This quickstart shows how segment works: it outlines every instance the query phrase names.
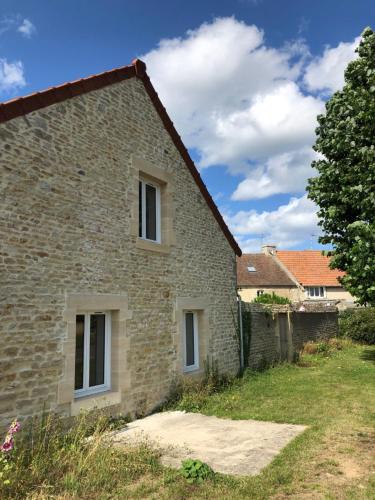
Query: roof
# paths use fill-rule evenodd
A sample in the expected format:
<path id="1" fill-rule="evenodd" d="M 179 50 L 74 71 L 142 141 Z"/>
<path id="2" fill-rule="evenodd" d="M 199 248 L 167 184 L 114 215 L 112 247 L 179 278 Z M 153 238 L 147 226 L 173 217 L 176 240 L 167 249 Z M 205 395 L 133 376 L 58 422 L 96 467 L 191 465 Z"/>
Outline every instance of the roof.
<path id="1" fill-rule="evenodd" d="M 277 250 L 276 255 L 283 265 L 294 275 L 298 282 L 305 286 L 343 286 L 338 282 L 337 278 L 346 274 L 344 272 L 337 270 L 331 270 L 329 267 L 330 257 L 324 256 L 320 250 L 305 250 L 301 251 Z"/>
<path id="2" fill-rule="evenodd" d="M 296 284 L 278 264 L 272 256 L 261 254 L 244 254 L 237 259 L 237 280 L 238 286 L 296 286 Z M 254 267 L 256 271 L 248 271 L 248 267 Z"/>
<path id="3" fill-rule="evenodd" d="M 2 123 L 37 110 L 98 89 L 135 77 L 141 80 L 152 102 L 172 140 L 182 157 L 203 196 L 211 210 L 222 231 L 236 254 L 240 256 L 242 252 L 230 231 L 206 187 L 196 167 L 158 96 L 146 72 L 146 64 L 137 58 L 129 65 L 67 83 L 25 96 L 13 99 L 0 104 L 0 123 Z"/>

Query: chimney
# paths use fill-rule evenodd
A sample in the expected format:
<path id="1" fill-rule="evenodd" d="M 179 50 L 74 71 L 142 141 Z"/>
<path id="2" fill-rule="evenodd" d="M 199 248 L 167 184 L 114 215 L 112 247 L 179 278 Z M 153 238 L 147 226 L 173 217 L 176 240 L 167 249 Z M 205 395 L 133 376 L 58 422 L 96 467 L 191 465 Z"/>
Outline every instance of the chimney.
<path id="1" fill-rule="evenodd" d="M 262 245 L 262 253 L 266 254 L 267 255 L 275 255 L 276 253 L 276 245 L 272 245 L 268 244 L 269 245 Z"/>

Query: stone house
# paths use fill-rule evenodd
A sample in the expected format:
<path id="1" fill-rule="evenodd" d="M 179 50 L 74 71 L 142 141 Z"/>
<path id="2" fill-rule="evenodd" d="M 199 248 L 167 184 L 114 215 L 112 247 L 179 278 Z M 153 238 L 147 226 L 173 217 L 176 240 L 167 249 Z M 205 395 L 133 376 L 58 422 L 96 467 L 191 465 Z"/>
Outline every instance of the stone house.
<path id="1" fill-rule="evenodd" d="M 150 411 L 166 397 L 175 381 L 181 377 L 202 375 L 207 358 L 222 372 L 235 374 L 239 368 L 238 343 L 233 315 L 236 310 L 236 258 L 241 252 L 220 214 L 150 81 L 143 62 L 137 60 L 131 65 L 3 103 L 0 107 L 0 187 L 0 304 L 1 316 L 0 374 L 0 423 L 5 425 L 14 417 L 26 417 L 47 409 L 66 415 L 76 415 L 81 409 L 106 408 L 112 413 L 144 413 Z"/>
<path id="2" fill-rule="evenodd" d="M 278 250 L 274 245 L 264 245 L 261 254 L 245 254 L 238 257 L 237 270 L 237 277 L 240 297 L 246 302 L 250 302 L 257 296 L 263 293 L 272 293 L 289 298 L 292 302 L 309 301 L 332 301 L 340 308 L 351 307 L 356 299 L 346 291 L 337 279 L 345 274 L 341 271 L 329 269 L 329 257 L 325 256 L 318 250 L 304 250 L 300 251 Z"/>

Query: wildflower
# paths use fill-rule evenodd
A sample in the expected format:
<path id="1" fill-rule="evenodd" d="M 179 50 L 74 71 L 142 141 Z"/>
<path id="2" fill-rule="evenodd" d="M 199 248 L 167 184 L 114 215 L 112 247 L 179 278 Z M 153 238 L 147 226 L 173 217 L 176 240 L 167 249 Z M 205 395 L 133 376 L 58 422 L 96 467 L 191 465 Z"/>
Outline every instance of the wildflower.
<path id="1" fill-rule="evenodd" d="M 8 432 L 11 436 L 12 435 L 16 433 L 21 429 L 21 425 L 20 422 L 15 419 L 10 426 Z"/>
<path id="2" fill-rule="evenodd" d="M 13 448 L 14 446 L 14 442 L 12 437 L 9 438 L 9 440 L 7 436 L 7 438 L 1 446 L 0 448 L 1 452 L 6 453 L 10 452 Z"/>

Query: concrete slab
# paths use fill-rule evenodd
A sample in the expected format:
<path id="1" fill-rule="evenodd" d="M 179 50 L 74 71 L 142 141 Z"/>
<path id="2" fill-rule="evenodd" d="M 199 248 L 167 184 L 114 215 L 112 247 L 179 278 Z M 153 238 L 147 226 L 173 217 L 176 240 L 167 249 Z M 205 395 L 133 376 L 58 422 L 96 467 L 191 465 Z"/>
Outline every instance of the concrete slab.
<path id="1" fill-rule="evenodd" d="M 209 464 L 214 471 L 226 474 L 241 476 L 258 474 L 263 468 L 269 464 L 285 445 L 307 428 L 301 425 L 281 424 L 251 420 L 236 420 L 222 419 L 212 416 L 206 416 L 201 414 L 174 411 L 155 414 L 128 424 L 127 428 L 116 433 L 113 438 L 116 445 L 146 441 L 160 449 L 162 453 L 162 462 L 166 465 L 177 468 L 181 467 L 181 461 L 187 458 L 199 459 Z"/>

